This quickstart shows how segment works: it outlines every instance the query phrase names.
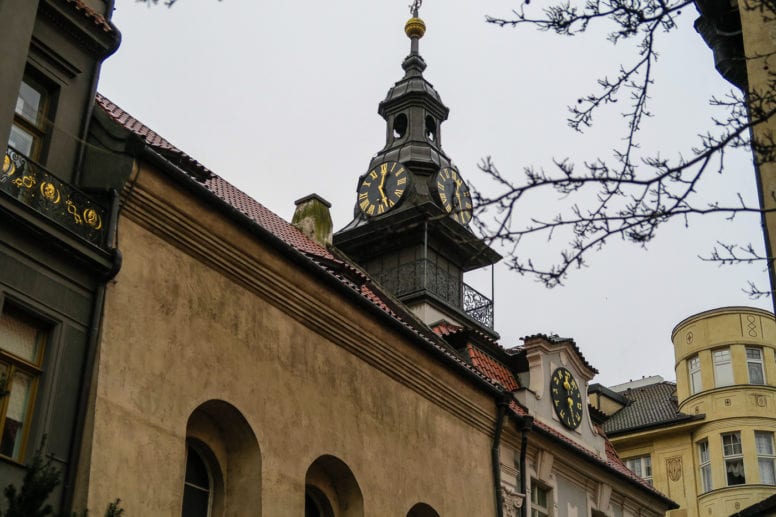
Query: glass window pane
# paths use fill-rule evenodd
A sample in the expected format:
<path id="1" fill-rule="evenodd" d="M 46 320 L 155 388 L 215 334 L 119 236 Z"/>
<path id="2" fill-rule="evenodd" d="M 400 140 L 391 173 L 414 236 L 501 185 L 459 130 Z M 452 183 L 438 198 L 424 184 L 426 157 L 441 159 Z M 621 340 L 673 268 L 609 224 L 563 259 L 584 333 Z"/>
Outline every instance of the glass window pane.
<path id="1" fill-rule="evenodd" d="M 208 517 L 209 511 L 209 491 L 204 491 L 189 485 L 184 486 L 182 517 Z"/>
<path id="2" fill-rule="evenodd" d="M 41 92 L 35 88 L 25 80 L 22 82 L 16 104 L 16 113 L 37 126 L 41 123 L 40 113 L 42 106 L 42 100 L 43 96 Z"/>
<path id="3" fill-rule="evenodd" d="M 755 432 L 757 455 L 774 455 L 773 437 L 773 433 L 765 432 Z"/>
<path id="4" fill-rule="evenodd" d="M 776 484 L 776 472 L 774 468 L 774 459 L 761 459 L 757 462 L 759 463 L 760 479 L 760 483 L 772 485 Z"/>
<path id="5" fill-rule="evenodd" d="M 204 489 L 208 490 L 210 485 L 209 480 L 209 476 L 207 468 L 201 457 L 192 447 L 188 447 L 187 463 L 186 467 L 185 480 L 187 484 L 191 484 Z"/>
<path id="6" fill-rule="evenodd" d="M 730 350 L 726 348 L 713 351 L 714 372 L 715 376 L 715 383 L 717 387 L 732 385 L 733 383 L 733 375 L 732 366 L 730 360 Z"/>
<path id="7" fill-rule="evenodd" d="M 761 363 L 753 363 L 749 362 L 748 365 L 749 380 L 750 384 L 755 384 L 760 385 L 764 384 L 764 378 L 763 371 Z"/>
<path id="8" fill-rule="evenodd" d="M 701 463 L 705 463 L 709 461 L 709 457 L 708 442 L 703 442 L 699 444 L 700 457 Z"/>
<path id="9" fill-rule="evenodd" d="M 8 396 L 8 405 L 0 443 L 0 454 L 11 457 L 17 458 L 19 455 L 23 433 L 23 427 L 29 407 L 30 397 L 32 389 L 32 378 L 28 375 L 19 372 L 15 372 L 9 388 L 10 392 Z"/>
<path id="10" fill-rule="evenodd" d="M 24 318 L 19 317 L 12 312 L 6 311 L 0 318 L 0 348 L 18 357 L 33 363 L 37 363 L 38 350 L 40 339 L 40 329 Z"/>
<path id="11" fill-rule="evenodd" d="M 746 350 L 747 359 L 750 359 L 761 360 L 761 351 L 759 348 L 755 348 L 747 347 Z"/>
<path id="12" fill-rule="evenodd" d="M 727 485 L 732 485 L 745 484 L 745 477 L 743 461 L 744 460 L 738 459 L 734 460 L 726 460 Z"/>
<path id="13" fill-rule="evenodd" d="M 31 156 L 35 140 L 32 134 L 22 129 L 15 124 L 12 124 L 8 144 L 9 145 L 19 152 L 27 156 Z"/>

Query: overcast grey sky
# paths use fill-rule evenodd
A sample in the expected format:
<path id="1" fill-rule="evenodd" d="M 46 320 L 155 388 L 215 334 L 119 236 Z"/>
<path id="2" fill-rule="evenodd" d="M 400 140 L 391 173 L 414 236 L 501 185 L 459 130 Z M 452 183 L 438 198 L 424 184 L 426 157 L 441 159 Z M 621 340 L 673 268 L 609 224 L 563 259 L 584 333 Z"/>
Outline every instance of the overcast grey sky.
<path id="1" fill-rule="evenodd" d="M 273 2 L 253 0 L 179 0 L 174 8 L 147 7 L 132 0 L 117 0 L 114 21 L 123 34 L 122 47 L 104 65 L 99 90 L 142 122 L 286 219 L 292 216 L 295 200 L 314 191 L 330 201 L 336 230 L 352 219 L 357 179 L 384 143 L 385 125 L 375 110 L 391 85 L 402 77 L 401 63 L 410 48 L 403 30 L 409 0 L 334 0 L 323 2 Z M 488 189 L 487 179 L 476 168 L 482 157 L 493 156 L 503 174 L 518 175 L 527 164 L 550 166 L 552 157 L 591 160 L 598 156 L 609 158 L 623 131 L 621 105 L 614 106 L 589 133 L 581 135 L 566 127 L 567 106 L 594 89 L 595 78 L 613 74 L 623 52 L 595 34 L 564 38 L 526 28 L 503 29 L 484 23 L 485 14 L 509 16 L 517 1 L 426 0 L 420 13 L 428 28 L 419 48 L 428 65 L 425 74 L 452 112 L 442 127 L 442 145 L 469 183 Z M 601 371 L 596 381 L 610 385 L 655 374 L 674 380 L 674 356 L 669 334 L 677 323 L 692 314 L 720 306 L 747 305 L 770 309 L 770 300 L 751 301 L 742 291 L 748 279 L 766 287 L 768 278 L 761 265 L 726 267 L 701 262 L 696 256 L 708 253 L 716 240 L 750 242 L 763 248 L 758 217 L 739 218 L 733 222 L 703 217 L 668 227 L 645 249 L 613 239 L 602 251 L 590 256 L 588 268 L 570 273 L 565 286 L 549 290 L 532 280 L 497 266 L 495 274 L 496 329 L 505 348 L 520 344 L 519 337 L 541 332 L 574 338 L 589 361 Z M 660 54 L 651 107 L 656 116 L 644 125 L 644 146 L 668 157 L 689 149 L 712 116 L 707 99 L 731 89 L 714 71 L 711 53 L 691 27 L 696 13 L 687 11 L 680 19 L 681 29 L 658 43 Z M 710 177 L 702 192 L 713 197 L 741 193 L 746 199 L 756 200 L 751 159 L 745 152 L 730 157 L 726 174 Z M 522 214 L 531 214 L 563 202 L 557 195 L 547 195 L 520 208 Z M 490 294 L 490 272 L 466 278 L 482 292 Z M 537 258 L 563 243 L 535 242 Z"/>

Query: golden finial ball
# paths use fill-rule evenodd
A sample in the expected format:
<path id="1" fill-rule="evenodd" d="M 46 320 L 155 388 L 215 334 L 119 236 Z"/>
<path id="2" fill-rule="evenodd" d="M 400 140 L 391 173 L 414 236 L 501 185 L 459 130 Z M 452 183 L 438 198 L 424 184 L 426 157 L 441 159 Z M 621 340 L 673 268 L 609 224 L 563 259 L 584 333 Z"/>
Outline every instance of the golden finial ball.
<path id="1" fill-rule="evenodd" d="M 422 19 L 415 17 L 408 19 L 405 25 L 405 31 L 406 35 L 410 38 L 422 38 L 426 30 L 426 26 Z"/>

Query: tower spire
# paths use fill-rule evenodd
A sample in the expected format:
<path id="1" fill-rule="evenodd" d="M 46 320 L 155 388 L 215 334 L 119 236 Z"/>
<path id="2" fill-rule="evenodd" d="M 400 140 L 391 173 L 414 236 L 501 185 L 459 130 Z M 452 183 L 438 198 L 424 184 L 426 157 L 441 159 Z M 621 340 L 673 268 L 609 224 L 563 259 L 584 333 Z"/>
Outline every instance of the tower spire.
<path id="1" fill-rule="evenodd" d="M 415 76 L 420 76 L 426 67 L 425 63 L 419 54 L 419 41 L 425 33 L 426 27 L 424 22 L 418 15 L 419 8 L 422 4 L 422 0 L 414 0 L 410 7 L 409 5 L 412 16 L 405 24 L 405 34 L 411 39 L 411 48 L 410 53 L 404 61 L 402 66 L 406 73 L 405 78 Z"/>

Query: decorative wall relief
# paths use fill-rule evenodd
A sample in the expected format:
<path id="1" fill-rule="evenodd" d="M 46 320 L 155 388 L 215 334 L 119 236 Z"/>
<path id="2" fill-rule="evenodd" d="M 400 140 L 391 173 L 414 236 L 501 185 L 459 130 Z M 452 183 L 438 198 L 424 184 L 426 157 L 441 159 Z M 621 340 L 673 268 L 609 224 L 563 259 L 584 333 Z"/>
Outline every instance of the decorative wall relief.
<path id="1" fill-rule="evenodd" d="M 679 456 L 675 456 L 666 459 L 666 470 L 669 480 L 675 482 L 680 480 L 682 475 L 682 458 Z"/>
<path id="2" fill-rule="evenodd" d="M 518 493 L 505 485 L 501 485 L 502 497 L 503 513 L 504 517 L 519 517 L 520 513 L 520 508 L 522 507 L 524 500 L 524 495 Z"/>

